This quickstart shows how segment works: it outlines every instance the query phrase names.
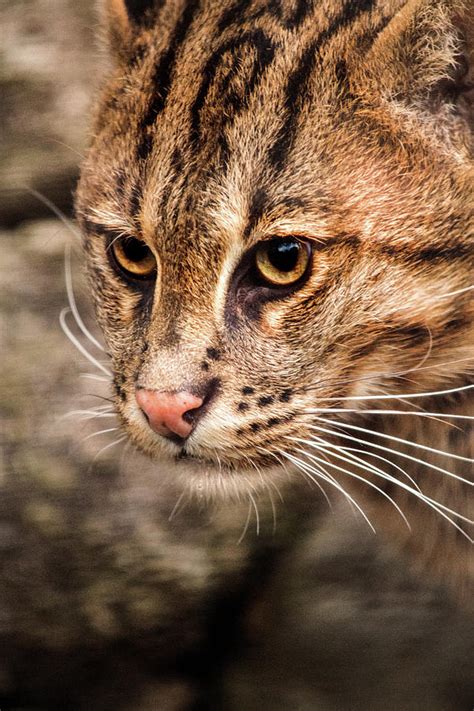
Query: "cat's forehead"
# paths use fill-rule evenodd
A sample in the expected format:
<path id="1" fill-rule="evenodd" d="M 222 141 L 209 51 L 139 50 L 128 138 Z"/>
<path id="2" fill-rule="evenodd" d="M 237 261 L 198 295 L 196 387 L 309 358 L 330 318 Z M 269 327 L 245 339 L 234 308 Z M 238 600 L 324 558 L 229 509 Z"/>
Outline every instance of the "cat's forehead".
<path id="1" fill-rule="evenodd" d="M 205 3 L 188 17 L 178 3 L 167 3 L 161 23 L 143 33 L 140 57 L 134 56 L 111 83 L 100 115 L 105 137 L 96 141 L 102 165 L 108 165 L 108 196 L 115 205 L 114 211 L 124 213 L 134 222 L 138 217 L 148 232 L 169 230 L 191 213 L 211 229 L 213 224 L 228 236 L 248 237 L 261 220 L 264 231 L 292 232 L 303 217 L 316 221 L 337 203 L 330 147 L 344 140 L 345 124 L 334 117 L 332 76 L 337 64 L 337 52 L 324 53 L 321 48 L 333 33 L 326 32 L 324 39 L 316 28 L 328 24 L 323 12 L 319 18 L 310 3 L 282 4 L 278 12 L 267 3 L 254 3 L 252 12 L 226 13 L 224 5 Z M 163 20 L 168 17 L 170 28 L 182 32 L 178 45 Z M 118 126 L 112 136 L 110 126 Z M 341 8 L 340 22 L 346 17 Z M 296 6 L 306 9 L 298 14 Z"/>
<path id="2" fill-rule="evenodd" d="M 357 87 L 357 68 L 389 21 L 399 3 L 332 3 L 329 15 L 323 3 L 272 3 L 256 0 L 252 3 L 164 2 L 154 25 L 141 28 L 134 48 L 113 71 L 99 107 L 93 147 L 83 174 L 79 203 L 89 214 L 116 215 L 115 223 L 173 253 L 177 244 L 190 251 L 232 242 L 247 245 L 266 236 L 290 234 L 325 240 L 339 235 L 388 241 L 419 239 L 420 205 L 441 210 L 437 177 L 430 164 L 412 158 L 427 153 L 423 136 L 398 134 L 397 122 L 378 88 L 374 91 L 369 81 Z M 443 197 L 453 189 L 446 184 Z M 109 219 L 105 226 L 116 228 Z M 414 224 L 407 230 L 407 218 Z"/>

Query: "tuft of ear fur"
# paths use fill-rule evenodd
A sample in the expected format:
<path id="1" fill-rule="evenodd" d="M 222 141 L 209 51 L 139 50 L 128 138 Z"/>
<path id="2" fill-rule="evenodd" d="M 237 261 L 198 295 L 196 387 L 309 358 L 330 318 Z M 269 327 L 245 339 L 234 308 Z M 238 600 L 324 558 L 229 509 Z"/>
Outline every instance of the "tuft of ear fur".
<path id="1" fill-rule="evenodd" d="M 111 51 L 118 57 L 126 56 L 134 37 L 140 29 L 144 28 L 153 23 L 157 7 L 160 3 L 156 0 L 104 0 L 103 6 L 104 22 L 106 34 Z"/>
<path id="2" fill-rule="evenodd" d="M 374 43 L 364 62 L 365 74 L 385 100 L 397 106 L 429 114 L 444 122 L 446 129 L 450 121 L 457 133 L 464 132 L 464 144 L 473 127 L 473 58 L 474 12 L 472 1 L 454 0 L 408 0 L 388 24 Z"/>

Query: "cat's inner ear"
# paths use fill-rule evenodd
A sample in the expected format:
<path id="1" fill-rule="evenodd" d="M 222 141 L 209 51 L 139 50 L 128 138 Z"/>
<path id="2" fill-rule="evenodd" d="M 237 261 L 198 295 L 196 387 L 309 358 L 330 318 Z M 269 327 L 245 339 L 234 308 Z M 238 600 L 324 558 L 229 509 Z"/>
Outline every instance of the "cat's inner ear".
<path id="1" fill-rule="evenodd" d="M 380 34 L 366 57 L 365 66 L 370 78 L 377 86 L 377 93 L 381 91 L 385 100 L 407 105 L 417 110 L 429 112 L 433 114 L 444 113 L 446 118 L 455 114 L 464 118 L 466 131 L 472 130 L 474 35 L 474 11 L 471 5 L 457 0 L 411 0 L 397 13 Z"/>
<path id="2" fill-rule="evenodd" d="M 105 27 L 109 42 L 112 51 L 119 55 L 126 54 L 136 32 L 152 23 L 154 19 L 156 9 L 158 4 L 157 0 L 104 0 Z"/>

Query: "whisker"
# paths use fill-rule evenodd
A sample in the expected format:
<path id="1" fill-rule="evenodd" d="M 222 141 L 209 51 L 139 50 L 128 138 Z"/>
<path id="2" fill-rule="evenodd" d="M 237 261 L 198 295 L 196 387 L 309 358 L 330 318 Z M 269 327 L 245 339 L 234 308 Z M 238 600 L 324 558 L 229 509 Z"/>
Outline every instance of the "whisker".
<path id="1" fill-rule="evenodd" d="M 278 463 L 284 470 L 288 480 L 290 481 L 291 477 L 285 464 L 275 453 L 261 446 L 258 446 L 257 449 L 262 452 L 269 455 L 277 461 Z M 283 503 L 283 499 L 280 492 L 278 492 L 281 500 Z"/>
<path id="2" fill-rule="evenodd" d="M 85 155 L 66 143 L 57 139 L 52 138 L 48 139 L 48 140 L 64 147 L 71 151 L 74 155 L 78 156 L 81 160 L 81 161 L 85 160 Z"/>
<path id="3" fill-rule="evenodd" d="M 267 484 L 266 488 L 270 502 L 272 513 L 273 522 L 272 531 L 273 535 L 275 535 L 276 534 L 277 524 L 276 509 L 274 500 L 269 485 Z"/>
<path id="4" fill-rule="evenodd" d="M 432 397 L 466 391 L 474 388 L 474 384 L 469 384 L 469 385 L 443 390 L 419 393 L 397 394 L 372 395 L 362 396 L 327 397 L 320 398 L 321 400 L 330 401 L 338 401 L 336 402 L 351 400 L 361 401 L 368 400 L 375 400 L 398 399 L 402 398 L 409 399 Z"/>
<path id="5" fill-rule="evenodd" d="M 378 468 L 373 466 L 359 457 L 352 455 L 351 458 L 357 466 L 364 469 L 368 469 L 378 476 L 404 489 L 417 498 L 427 504 L 437 512 L 441 514 L 441 509 L 453 515 L 468 524 L 473 525 L 474 521 L 423 493 L 417 486 L 416 490 L 390 475 L 386 472 Z M 320 438 L 316 438 L 322 443 L 321 446 L 338 449 L 338 451 L 349 452 L 354 451 L 353 448 L 339 447 L 326 442 Z M 453 521 L 448 517 L 446 517 L 449 522 L 455 525 Z M 471 540 L 465 533 L 469 540 Z M 333 452 L 333 456 L 336 456 Z"/>
<path id="6" fill-rule="evenodd" d="M 260 530 L 260 519 L 257 505 L 255 500 L 251 492 L 249 491 L 248 493 L 250 500 L 252 503 L 255 511 L 256 519 L 256 535 L 259 536 Z"/>
<path id="7" fill-rule="evenodd" d="M 352 383 L 356 383 L 368 381 L 373 381 L 379 378 L 397 378 L 409 382 L 416 382 L 406 377 L 409 373 L 421 371 L 432 370 L 439 368 L 443 368 L 465 362 L 473 361 L 474 356 L 470 356 L 450 361 L 445 361 L 425 366 L 420 364 L 406 370 L 390 372 L 384 371 L 378 372 L 365 376 L 359 376 L 351 378 L 338 379 L 332 378 L 320 381 L 319 383 L 302 387 L 297 389 L 298 392 L 307 392 L 324 388 L 329 386 L 348 385 Z M 422 362 L 426 361 L 426 355 L 423 357 Z M 339 400 L 345 398 L 333 398 Z M 399 397 L 394 395 L 394 398 Z M 374 396 L 367 396 L 368 398 Z"/>
<path id="8" fill-rule="evenodd" d="M 474 285 L 470 285 L 466 287 L 452 292 L 450 292 L 433 297 L 433 298 L 440 299 L 455 296 L 466 292 L 474 289 Z"/>
<path id="9" fill-rule="evenodd" d="M 60 419 L 64 419 L 75 416 L 82 417 L 80 418 L 86 420 L 98 418 L 97 419 L 105 418 L 116 417 L 116 414 L 111 410 L 110 412 L 106 411 L 86 410 L 73 410 L 63 415 L 62 415 Z"/>
<path id="10" fill-rule="evenodd" d="M 331 502 L 327 493 L 324 488 L 319 481 L 308 474 L 307 469 L 310 469 L 310 471 L 315 473 L 315 469 L 307 463 L 299 459 L 298 460 L 301 466 L 299 467 L 303 472 L 307 474 L 310 481 L 320 490 L 330 509 L 333 509 Z M 329 475 L 325 471 L 321 469 L 319 473 L 323 475 L 323 481 L 325 476 L 329 478 Z M 290 458 L 294 456 L 287 453 L 283 454 L 292 461 Z"/>
<path id="11" fill-rule="evenodd" d="M 407 471 L 391 460 L 378 454 L 363 449 L 343 446 L 344 451 L 353 451 L 376 459 L 382 461 L 397 470 L 410 481 L 417 490 L 422 493 L 420 488 L 414 478 L 409 475 Z M 324 442 L 328 446 L 340 446 L 338 445 L 334 445 L 321 438 L 317 437 L 318 441 Z M 338 437 L 339 432 L 337 430 L 330 433 Z M 337 428 L 338 425 L 335 423 Z"/>
<path id="12" fill-rule="evenodd" d="M 78 377 L 86 379 L 94 380 L 99 382 L 110 383 L 110 378 L 106 378 L 98 375 L 87 373 L 83 373 Z"/>
<path id="13" fill-rule="evenodd" d="M 361 481 L 370 487 L 376 490 L 392 504 L 400 515 L 407 526 L 411 531 L 411 527 L 404 513 L 398 505 L 389 494 L 372 482 L 357 474 L 339 466 L 328 460 L 326 464 L 347 475 L 360 481 Z M 306 454 L 310 459 L 314 459 L 318 462 L 322 461 L 320 458 L 308 453 L 298 448 L 295 451 Z M 341 460 L 350 463 L 346 458 L 332 451 L 332 455 Z M 315 442 L 311 443 L 303 440 L 303 443 L 313 446 L 316 449 L 321 449 Z M 290 439 L 298 440 L 298 438 L 292 438 Z"/>
<path id="14" fill-rule="evenodd" d="M 405 416 L 412 416 L 430 418 L 435 418 L 446 417 L 451 419 L 470 420 L 474 420 L 474 416 L 421 411 L 423 412 L 416 411 L 394 410 L 369 410 L 365 409 L 363 410 L 344 408 L 309 408 L 304 411 L 309 414 L 326 413 L 344 413 L 371 414 Z M 436 420 L 443 423 L 443 420 L 438 420 Z"/>
<path id="15" fill-rule="evenodd" d="M 125 435 L 120 438 L 107 445 L 101 449 L 99 451 L 95 456 L 93 460 L 94 463 L 99 457 L 102 454 L 109 449 L 119 444 L 125 440 L 127 439 L 127 435 Z"/>
<path id="16" fill-rule="evenodd" d="M 67 217 L 55 204 L 44 195 L 33 188 L 24 185 L 25 190 L 34 196 L 47 207 L 51 210 L 51 211 L 75 237 L 82 241 L 82 233 L 74 227 L 72 222 Z"/>
<path id="17" fill-rule="evenodd" d="M 264 483 L 263 474 L 261 469 L 258 466 L 252 459 L 250 456 L 245 456 L 245 460 L 249 462 L 253 467 L 256 471 L 260 478 L 262 482 L 263 485 Z"/>
<path id="18" fill-rule="evenodd" d="M 83 438 L 81 441 L 84 442 L 90 439 L 103 434 L 116 431 L 120 428 L 116 427 L 113 427 L 115 428 L 110 428 L 95 432 Z"/>
<path id="19" fill-rule="evenodd" d="M 79 352 L 87 358 L 87 360 L 109 377 L 112 378 L 112 373 L 88 352 L 72 332 L 67 324 L 66 319 L 67 314 L 72 312 L 69 307 L 64 307 L 61 312 L 59 319 L 62 330 Z"/>
<path id="20" fill-rule="evenodd" d="M 283 502 L 284 504 L 284 499 L 279 488 L 277 486 L 270 478 L 268 481 L 268 483 L 275 491 L 279 498 L 282 504 Z M 283 465 L 282 463 L 282 467 L 284 468 Z"/>
<path id="21" fill-rule="evenodd" d="M 187 490 L 183 490 L 183 491 L 178 498 L 167 520 L 171 522 L 178 511 L 181 503 L 185 495 L 186 491 Z"/>
<path id="22" fill-rule="evenodd" d="M 132 444 L 130 440 L 124 445 L 123 450 L 120 458 L 119 471 L 120 475 L 122 475 L 124 471 L 126 454 L 129 454 L 132 447 Z"/>
<path id="23" fill-rule="evenodd" d="M 309 429 L 314 429 L 362 444 L 412 461 L 434 470 L 467 484 L 472 485 L 472 482 L 454 473 L 444 469 L 426 461 L 400 451 L 391 449 L 381 445 L 340 432 L 335 433 L 334 431 L 315 425 L 308 425 Z"/>
<path id="24" fill-rule="evenodd" d="M 250 500 L 249 499 L 249 503 L 247 516 L 242 533 L 237 542 L 237 545 L 241 544 L 244 539 L 247 532 L 249 526 L 252 507 Z"/>
<path id="25" fill-rule="evenodd" d="M 105 352 L 103 347 L 90 332 L 85 325 L 80 315 L 75 298 L 73 284 L 71 262 L 71 249 L 70 245 L 66 245 L 65 250 L 65 274 L 66 290 L 71 311 L 78 327 L 83 334 L 94 346 L 103 352 Z"/>
<path id="26" fill-rule="evenodd" d="M 387 439 L 403 444 L 424 450 L 425 451 L 439 455 L 452 458 L 470 463 L 474 463 L 473 458 L 466 457 L 434 448 L 392 435 L 387 434 L 383 432 L 379 432 L 358 426 L 344 422 L 340 423 L 342 427 Z M 318 420 L 332 425 L 332 420 L 325 418 L 318 417 Z"/>
<path id="27" fill-rule="evenodd" d="M 356 500 L 334 479 L 328 475 L 327 476 L 320 471 L 306 465 L 298 458 L 286 452 L 279 450 L 281 454 L 289 459 L 296 467 L 305 472 L 308 477 L 314 480 L 314 477 L 307 471 L 308 467 L 314 474 L 333 486 L 358 510 L 374 534 L 377 532 L 375 528 L 366 514 Z"/>
<path id="28" fill-rule="evenodd" d="M 99 394 L 95 393 L 86 393 L 85 395 L 80 397 L 89 398 L 94 398 L 99 399 L 106 402 L 110 404 L 109 406 L 111 410 L 115 409 L 114 408 L 115 403 L 113 399 L 114 398 L 109 398 Z M 110 407 L 111 404 L 112 407 Z"/>

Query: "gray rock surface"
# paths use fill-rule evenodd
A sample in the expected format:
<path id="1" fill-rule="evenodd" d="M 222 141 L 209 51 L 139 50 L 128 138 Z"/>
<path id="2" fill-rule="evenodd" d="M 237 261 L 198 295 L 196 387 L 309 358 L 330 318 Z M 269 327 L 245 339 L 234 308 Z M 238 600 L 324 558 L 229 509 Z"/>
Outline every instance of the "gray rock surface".
<path id="1" fill-rule="evenodd" d="M 209 511 L 188 503 L 173 511 L 180 495 L 162 471 L 119 441 L 120 431 L 96 433 L 117 426 L 104 408 L 94 420 L 78 412 L 108 405 L 108 384 L 95 379 L 100 374 L 69 342 L 59 326 L 59 313 L 68 302 L 64 282 L 64 245 L 72 244 L 74 283 L 80 311 L 90 328 L 95 328 L 80 265 L 79 238 L 22 186 L 30 186 L 67 211 L 78 161 L 85 144 L 86 112 L 91 93 L 91 80 L 99 55 L 92 35 L 96 22 L 90 1 L 17 0 L 1 3 L 2 51 L 0 123 L 4 140 L 0 151 L 0 350 L 1 457 L 0 462 L 0 708 L 141 711 L 187 709 L 298 711 L 465 711 L 474 705 L 472 620 L 440 591 L 409 574 L 406 564 L 343 509 L 329 515 L 315 492 L 297 485 L 278 508 L 276 535 L 268 503 L 261 502 L 262 531 L 257 538 L 254 519 L 240 544 L 248 506 Z M 69 315 L 70 328 L 86 343 Z"/>
<path id="2" fill-rule="evenodd" d="M 0 90 L 1 94 L 0 123 L 0 225 L 13 225 L 22 220 L 51 214 L 38 199 L 24 188 L 32 188 L 43 193 L 64 210 L 71 207 L 71 193 L 78 171 L 78 161 L 85 144 L 87 110 L 97 70 L 102 62 L 99 46 L 94 37 L 97 19 L 93 1 L 56 0 L 3 0 L 0 4 L 0 19 L 2 30 L 0 37 Z"/>

